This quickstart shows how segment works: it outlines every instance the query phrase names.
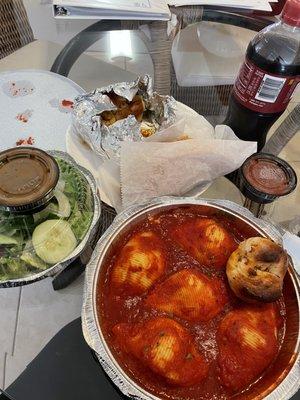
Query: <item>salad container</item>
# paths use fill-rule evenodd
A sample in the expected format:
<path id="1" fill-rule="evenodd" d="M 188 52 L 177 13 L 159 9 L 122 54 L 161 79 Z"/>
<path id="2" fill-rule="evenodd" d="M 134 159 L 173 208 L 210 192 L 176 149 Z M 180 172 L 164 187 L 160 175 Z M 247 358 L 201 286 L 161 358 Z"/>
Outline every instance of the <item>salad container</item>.
<path id="1" fill-rule="evenodd" d="M 37 148 L 25 147 L 11 148 L 0 153 L 0 287 L 11 287 L 25 285 L 56 274 L 60 272 L 69 264 L 78 257 L 95 234 L 101 211 L 101 203 L 97 193 L 96 184 L 93 177 L 88 171 L 81 167 L 66 153 L 59 151 L 53 151 L 45 152 Z"/>

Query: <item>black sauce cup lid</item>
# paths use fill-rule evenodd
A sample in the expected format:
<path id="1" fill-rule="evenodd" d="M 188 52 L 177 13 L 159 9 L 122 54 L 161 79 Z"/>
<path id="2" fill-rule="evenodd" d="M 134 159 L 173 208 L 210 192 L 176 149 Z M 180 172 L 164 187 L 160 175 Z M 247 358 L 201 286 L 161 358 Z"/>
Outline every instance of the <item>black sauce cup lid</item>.
<path id="1" fill-rule="evenodd" d="M 55 159 L 44 151 L 36 148 L 26 147 L 19 147 L 9 149 L 0 153 L 0 211 L 9 211 L 15 213 L 28 212 L 36 209 L 41 208 L 49 202 L 53 196 L 53 191 L 59 179 L 59 168 Z"/>
<path id="2" fill-rule="evenodd" d="M 297 176 L 294 170 L 287 162 L 276 156 L 266 153 L 257 153 L 252 155 L 244 162 L 239 171 L 240 183 L 240 189 L 244 196 L 255 202 L 262 204 L 271 203 L 279 197 L 284 196 L 292 192 L 297 187 Z"/>

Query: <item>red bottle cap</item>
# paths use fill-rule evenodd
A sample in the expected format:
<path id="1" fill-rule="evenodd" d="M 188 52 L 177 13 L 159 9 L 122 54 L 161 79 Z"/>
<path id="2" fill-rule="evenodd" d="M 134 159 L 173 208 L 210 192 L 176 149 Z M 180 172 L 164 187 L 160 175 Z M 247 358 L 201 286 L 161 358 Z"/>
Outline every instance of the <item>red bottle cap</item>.
<path id="1" fill-rule="evenodd" d="M 281 19 L 282 17 L 283 22 L 289 25 L 297 27 L 300 27 L 300 0 L 287 0 L 287 1 L 283 9 Z"/>

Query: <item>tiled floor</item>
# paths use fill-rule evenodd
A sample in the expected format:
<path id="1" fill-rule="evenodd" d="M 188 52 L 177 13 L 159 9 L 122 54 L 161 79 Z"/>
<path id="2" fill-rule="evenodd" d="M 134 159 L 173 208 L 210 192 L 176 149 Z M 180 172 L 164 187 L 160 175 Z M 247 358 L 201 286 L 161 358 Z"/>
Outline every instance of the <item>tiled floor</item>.
<path id="1" fill-rule="evenodd" d="M 9 290 L 1 290 L 0 293 L 1 315 L 0 334 L 1 341 L 0 362 L 0 388 L 5 386 L 5 377 L 6 365 L 7 357 L 11 356 L 14 351 L 14 347 L 16 332 L 19 304 L 21 288 L 13 288 Z"/>
<path id="2" fill-rule="evenodd" d="M 53 292 L 50 278 L 30 286 L 12 289 L 0 290 L 0 309 L 1 313 L 0 336 L 1 345 L 0 352 L 0 387 L 6 387 L 23 371 L 26 366 L 52 337 L 60 329 L 69 322 L 80 315 L 82 300 L 82 277 L 66 289 L 59 292 Z M 134 49 L 133 54 L 123 55 L 112 60 L 110 52 L 108 51 L 109 33 L 100 35 L 97 44 L 91 47 L 88 53 L 80 58 L 71 70 L 70 77 L 87 90 L 121 80 L 130 80 L 138 75 L 146 73 L 153 75 L 153 68 L 151 60 L 143 44 L 136 34 L 131 36 L 131 44 Z M 0 71 L 18 68 L 40 68 L 49 69 L 61 47 L 58 37 L 55 44 L 44 41 L 49 37 L 42 37 L 43 41 L 38 41 L 34 43 L 5 59 L 0 61 Z M 298 133 L 281 154 L 285 159 L 289 160 L 300 175 L 300 135 Z M 289 219 L 289 209 L 300 204 L 299 191 L 286 199 L 286 211 L 284 216 L 276 208 L 273 215 L 280 220 Z M 238 202 L 240 196 L 238 192 L 229 188 L 227 197 Z M 224 182 L 219 182 L 219 190 L 224 191 Z M 43 32 L 42 26 L 35 31 Z M 213 192 L 207 192 L 209 197 L 213 196 Z M 300 101 L 300 95 L 293 100 Z M 59 29 L 69 29 L 64 26 Z M 290 104 L 289 111 L 294 106 Z"/>
<path id="3" fill-rule="evenodd" d="M 32 286 L 24 287 L 14 290 L 17 292 L 11 294 L 12 303 L 7 310 L 7 317 L 16 315 L 16 319 L 11 321 L 10 330 L 12 334 L 8 334 L 7 329 L 5 335 L 7 339 L 12 338 L 14 339 L 7 344 L 12 347 L 6 352 L 3 387 L 7 387 L 23 371 L 26 366 L 61 328 L 79 316 L 81 312 L 83 287 L 83 275 L 80 278 L 66 289 L 56 292 L 52 289 L 51 279 L 46 279 L 37 283 Z M 0 292 L 4 298 L 9 290 Z M 1 327 L 5 326 L 2 319 Z"/>

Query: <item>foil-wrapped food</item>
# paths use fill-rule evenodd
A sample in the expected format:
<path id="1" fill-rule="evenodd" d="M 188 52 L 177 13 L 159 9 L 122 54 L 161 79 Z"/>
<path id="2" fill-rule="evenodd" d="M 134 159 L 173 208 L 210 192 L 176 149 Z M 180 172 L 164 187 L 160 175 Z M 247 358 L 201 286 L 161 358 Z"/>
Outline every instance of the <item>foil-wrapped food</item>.
<path id="1" fill-rule="evenodd" d="M 113 158 L 119 158 L 120 142 L 125 141 L 140 141 L 173 124 L 176 118 L 175 114 L 176 102 L 171 96 L 163 96 L 153 91 L 152 79 L 147 75 L 132 82 L 123 82 L 96 89 L 92 92 L 78 96 L 75 101 L 73 113 L 73 129 L 95 152 L 104 157 Z"/>

